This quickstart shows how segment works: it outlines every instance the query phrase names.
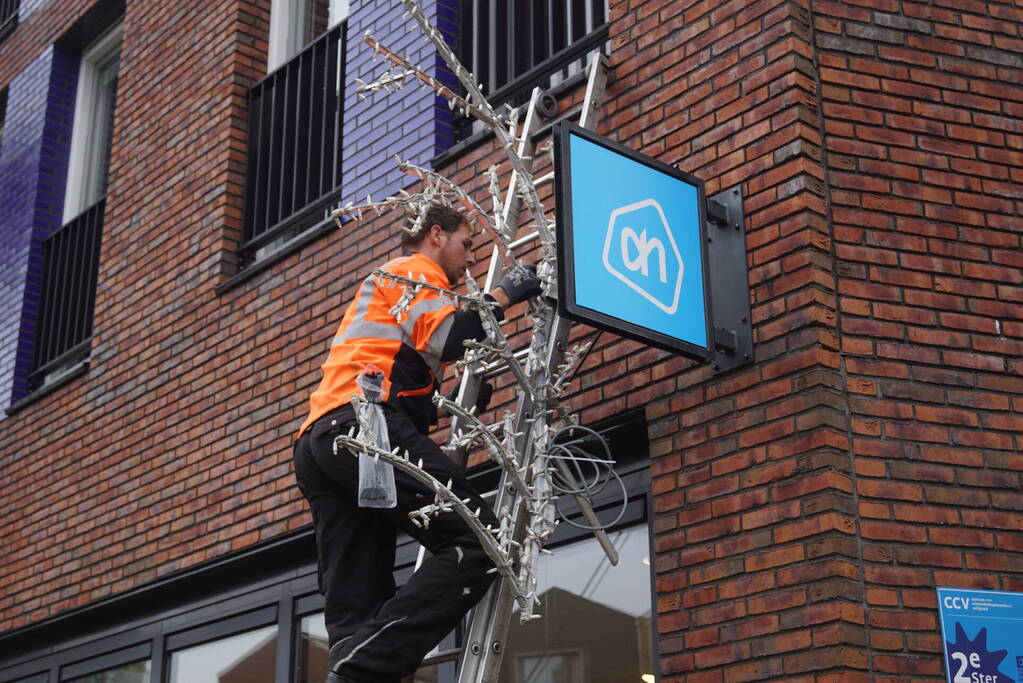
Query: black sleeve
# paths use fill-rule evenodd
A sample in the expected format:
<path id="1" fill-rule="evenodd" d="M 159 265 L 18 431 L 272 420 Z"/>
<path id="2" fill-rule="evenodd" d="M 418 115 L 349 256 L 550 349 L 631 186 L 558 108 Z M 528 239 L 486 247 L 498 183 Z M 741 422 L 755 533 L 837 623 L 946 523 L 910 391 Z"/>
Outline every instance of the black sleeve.
<path id="1" fill-rule="evenodd" d="M 444 345 L 440 358 L 442 362 L 449 362 L 461 357 L 464 353 L 465 349 L 463 342 L 468 339 L 481 340 L 486 336 L 482 321 L 479 312 L 474 310 L 466 310 L 453 313 L 453 322 Z M 497 307 L 492 310 L 498 321 L 503 320 L 504 311 L 501 307 Z M 486 295 L 488 300 L 493 301 L 492 297 Z"/>

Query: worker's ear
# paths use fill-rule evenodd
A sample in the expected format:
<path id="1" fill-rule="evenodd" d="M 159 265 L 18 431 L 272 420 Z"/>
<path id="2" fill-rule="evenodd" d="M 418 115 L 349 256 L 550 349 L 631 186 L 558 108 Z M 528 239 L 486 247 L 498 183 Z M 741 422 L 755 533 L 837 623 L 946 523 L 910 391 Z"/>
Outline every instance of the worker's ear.
<path id="1" fill-rule="evenodd" d="M 439 246 L 441 242 L 441 238 L 444 232 L 442 227 L 437 224 L 432 224 L 429 229 L 429 234 L 431 239 L 435 240 L 435 243 Z"/>

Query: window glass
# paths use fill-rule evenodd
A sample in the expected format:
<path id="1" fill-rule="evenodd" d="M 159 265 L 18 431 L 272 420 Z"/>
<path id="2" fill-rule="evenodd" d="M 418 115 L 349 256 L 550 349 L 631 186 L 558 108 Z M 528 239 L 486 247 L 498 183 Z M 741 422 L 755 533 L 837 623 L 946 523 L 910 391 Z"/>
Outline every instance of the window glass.
<path id="1" fill-rule="evenodd" d="M 554 549 L 554 555 L 541 557 L 537 571 L 539 604 L 536 611 L 543 616 L 522 626 L 514 616 L 508 632 L 508 646 L 503 659 L 500 681 L 510 683 L 619 683 L 623 681 L 640 681 L 642 676 L 652 672 L 651 591 L 648 530 L 645 524 L 609 534 L 620 555 L 619 566 L 611 566 L 593 537 Z"/>
<path id="2" fill-rule="evenodd" d="M 310 43 L 327 29 L 330 6 L 329 0 L 300 0 L 300 8 L 299 27 L 301 44 L 299 49 Z"/>
<path id="3" fill-rule="evenodd" d="M 516 680 L 527 681 L 531 683 L 584 683 L 581 670 L 581 653 L 577 651 L 571 652 L 553 653 L 537 656 L 521 655 L 516 662 L 517 666 Z"/>
<path id="4" fill-rule="evenodd" d="M 109 176 L 109 163 L 112 140 L 114 103 L 116 99 L 117 75 L 120 63 L 119 52 L 115 52 L 96 66 L 96 88 L 91 115 L 92 133 L 89 143 L 89 157 L 86 164 L 84 182 L 85 205 L 90 207 L 105 195 Z"/>
<path id="5" fill-rule="evenodd" d="M 147 660 L 122 666 L 105 671 L 73 679 L 66 683 L 150 683 L 150 662 Z"/>
<path id="6" fill-rule="evenodd" d="M 297 653 L 299 664 L 299 683 L 319 683 L 327 677 L 327 664 L 329 648 L 327 632 L 323 612 L 304 617 L 300 620 L 299 637 L 299 643 Z"/>
<path id="7" fill-rule="evenodd" d="M 178 651 L 172 654 L 170 666 L 170 683 L 274 683 L 277 645 L 277 626 L 272 626 Z"/>
<path id="8" fill-rule="evenodd" d="M 423 666 L 418 670 L 410 680 L 410 683 L 455 683 L 456 679 L 456 661 L 446 661 L 439 663 Z"/>
<path id="9" fill-rule="evenodd" d="M 68 167 L 68 181 L 64 211 L 65 224 L 98 203 L 106 193 L 110 159 L 117 86 L 117 76 L 120 64 L 121 28 L 118 24 L 99 39 L 83 53 L 80 66 L 73 132 Z"/>

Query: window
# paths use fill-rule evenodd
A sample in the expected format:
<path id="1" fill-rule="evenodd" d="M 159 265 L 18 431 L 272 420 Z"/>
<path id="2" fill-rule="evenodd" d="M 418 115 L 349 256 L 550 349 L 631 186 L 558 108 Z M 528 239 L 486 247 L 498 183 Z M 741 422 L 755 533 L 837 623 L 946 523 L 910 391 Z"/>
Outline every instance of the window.
<path id="1" fill-rule="evenodd" d="M 335 26 L 348 16 L 349 4 L 346 0 L 273 0 L 271 10 L 271 20 L 268 62 L 268 71 L 273 71 L 292 58 L 329 28 Z"/>
<path id="2" fill-rule="evenodd" d="M 270 626 L 187 648 L 173 653 L 170 662 L 170 683 L 274 683 L 277 639 L 277 626 Z"/>
<path id="3" fill-rule="evenodd" d="M 0 0 L 0 41 L 16 27 L 18 21 L 19 7 L 19 0 Z"/>
<path id="4" fill-rule="evenodd" d="M 516 107 L 527 102 L 532 89 L 537 86 L 549 88 L 582 69 L 588 53 L 603 46 L 608 37 L 606 0 L 549 0 L 545 2 L 530 0 L 510 0 L 506 2 L 494 2 L 490 0 L 460 0 L 460 60 L 481 82 L 491 104 L 496 107 L 505 104 Z M 468 133 L 469 120 L 463 119 L 458 122 L 460 138 Z"/>
<path id="5" fill-rule="evenodd" d="M 65 202 L 64 221 L 68 222 L 100 201 L 105 195 L 107 187 L 120 52 L 121 28 L 116 26 L 83 53 L 80 69 L 70 156 L 68 183 Z"/>
<path id="6" fill-rule="evenodd" d="M 652 671 L 651 575 L 648 530 L 645 524 L 610 533 L 610 537 L 620 555 L 619 565 L 612 566 L 592 536 L 555 549 L 553 556 L 544 556 L 538 567 L 539 612 L 544 618 L 520 626 L 515 618 L 509 630 L 507 649 L 503 659 L 500 680 L 515 683 L 615 683 L 621 681 L 640 681 L 642 675 Z"/>
<path id="7" fill-rule="evenodd" d="M 150 683 L 150 661 L 132 663 L 104 671 L 68 680 L 67 683 Z"/>
<path id="8" fill-rule="evenodd" d="M 80 66 L 64 208 L 64 225 L 43 241 L 43 271 L 32 368 L 28 378 L 30 391 L 54 384 L 78 370 L 88 355 L 91 336 L 112 137 L 118 73 L 121 31 L 118 26 L 109 31 L 84 51 Z"/>
<path id="9" fill-rule="evenodd" d="M 299 626 L 299 633 L 298 662 L 299 670 L 298 683 L 319 683 L 326 678 L 329 648 L 328 639 L 323 612 L 301 618 Z"/>
<path id="10" fill-rule="evenodd" d="M 345 24 L 339 21 L 347 15 L 347 4 L 322 0 L 276 0 L 273 5 L 271 27 L 271 64 L 283 54 L 291 57 L 249 90 L 249 125 L 243 234 L 240 249 L 245 265 L 275 253 L 294 237 L 314 227 L 329 225 L 329 206 L 337 201 L 341 175 L 341 89 L 344 78 Z"/>

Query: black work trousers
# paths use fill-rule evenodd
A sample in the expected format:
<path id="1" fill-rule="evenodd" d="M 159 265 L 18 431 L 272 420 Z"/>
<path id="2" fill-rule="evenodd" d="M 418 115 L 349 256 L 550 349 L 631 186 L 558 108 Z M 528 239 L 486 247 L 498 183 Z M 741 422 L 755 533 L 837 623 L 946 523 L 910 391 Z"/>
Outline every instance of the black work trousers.
<path id="1" fill-rule="evenodd" d="M 311 506 L 318 552 L 320 588 L 325 596 L 325 620 L 331 647 L 341 643 L 330 655 L 334 672 L 344 679 L 360 682 L 395 683 L 416 670 L 422 659 L 484 594 L 496 575 L 486 573 L 494 566 L 470 527 L 453 511 L 431 519 L 428 529 L 412 525 L 407 513 L 434 502 L 433 491 L 396 468 L 397 507 L 390 509 L 359 508 L 357 504 L 358 457 L 345 450 L 333 453 L 333 438 L 357 425 L 352 406 L 344 406 L 319 419 L 305 431 L 295 445 L 294 462 L 298 485 Z M 464 475 L 430 438 L 420 433 L 404 415 L 384 405 L 391 446 L 410 451 L 413 463 L 422 458 L 424 469 L 444 484 L 451 479 L 453 490 L 461 499 L 471 498 L 470 508 L 481 508 L 480 518 L 484 524 L 498 525 L 491 510 L 467 482 Z M 433 553 L 397 592 L 393 579 L 397 531 L 406 532 Z"/>

